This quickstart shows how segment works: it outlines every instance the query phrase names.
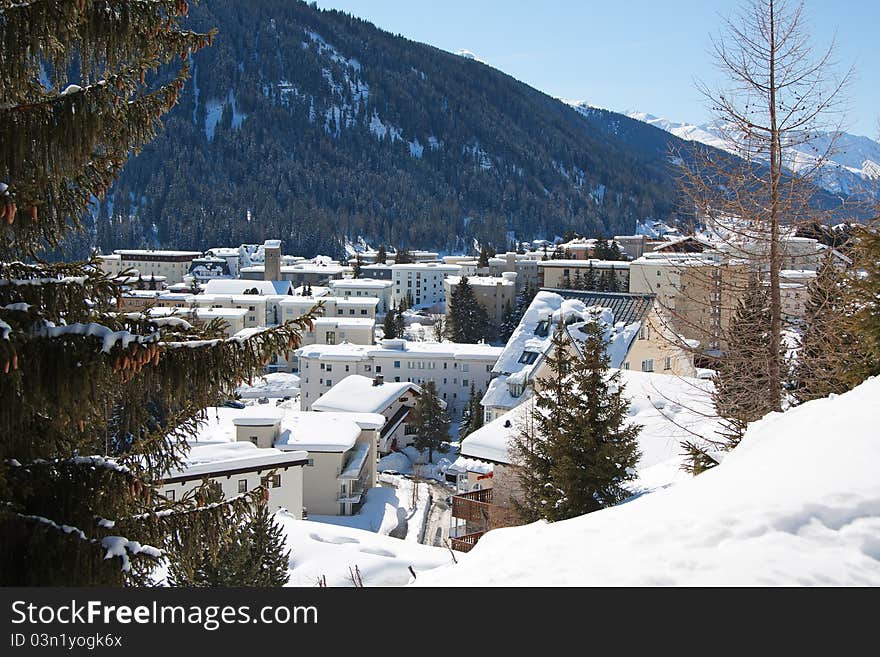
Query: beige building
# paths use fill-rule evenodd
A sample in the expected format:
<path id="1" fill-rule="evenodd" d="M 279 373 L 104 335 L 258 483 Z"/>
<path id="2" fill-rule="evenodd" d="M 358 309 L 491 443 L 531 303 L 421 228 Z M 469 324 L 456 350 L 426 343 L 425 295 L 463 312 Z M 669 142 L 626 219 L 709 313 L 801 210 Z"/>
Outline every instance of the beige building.
<path id="1" fill-rule="evenodd" d="M 385 424 L 385 418 L 380 415 L 365 413 L 322 413 L 291 411 L 271 411 L 261 414 L 252 414 L 247 409 L 234 420 L 237 441 L 252 443 L 258 446 L 269 445 L 282 452 L 307 453 L 303 470 L 302 489 L 303 515 L 350 515 L 357 512 L 364 500 L 366 492 L 376 485 L 376 447 L 379 432 Z"/>
<path id="2" fill-rule="evenodd" d="M 549 260 L 537 262 L 538 276 L 538 287 L 552 289 L 565 289 L 578 277 L 585 279 L 591 275 L 598 280 L 602 275 L 613 277 L 616 283 L 617 291 L 626 292 L 629 288 L 629 262 L 621 261 L 604 261 L 592 259 L 580 260 Z"/>
<path id="3" fill-rule="evenodd" d="M 687 339 L 698 341 L 700 350 L 716 351 L 725 349 L 724 336 L 735 313 L 739 299 L 747 284 L 750 269 L 744 262 L 724 262 L 716 255 L 693 253 L 649 253 L 630 263 L 630 292 L 637 294 L 653 294 L 671 321 L 671 328 Z"/>
<path id="4" fill-rule="evenodd" d="M 183 282 L 190 269 L 193 260 L 201 256 L 202 252 L 189 251 L 134 250 L 116 250 L 113 254 L 119 258 L 102 257 L 102 267 L 106 264 L 108 273 L 118 274 L 127 269 L 133 269 L 144 278 L 148 278 L 152 275 L 164 276 L 170 284 Z M 116 270 L 111 272 L 110 268 Z"/>
<path id="5" fill-rule="evenodd" d="M 811 270 L 781 270 L 780 279 L 782 310 L 785 320 L 789 322 L 795 322 L 803 318 L 806 312 L 806 307 L 809 297 L 809 285 L 815 278 L 818 272 Z"/>
<path id="6" fill-rule="evenodd" d="M 153 307 L 146 311 L 149 318 L 157 318 L 178 317 L 194 325 L 206 324 L 214 320 L 221 321 L 225 326 L 225 332 L 228 338 L 247 328 L 246 321 L 248 311 L 244 309 L 228 308 L 223 307 L 217 308 L 165 307 Z"/>
<path id="7" fill-rule="evenodd" d="M 516 282 L 517 274 L 512 272 L 505 272 L 499 277 L 477 276 L 467 277 L 468 283 L 472 289 L 477 302 L 486 310 L 489 320 L 497 326 L 501 324 L 507 314 L 516 305 Z M 451 300 L 455 290 L 460 283 L 462 277 L 456 276 L 450 276 L 445 278 L 443 283 L 444 287 L 447 312 L 449 311 Z"/>
<path id="8" fill-rule="evenodd" d="M 531 396 L 539 382 L 550 371 L 545 359 L 552 348 L 552 338 L 560 320 L 564 323 L 571 357 L 579 357 L 579 343 L 586 338 L 581 330 L 588 322 L 597 322 L 603 327 L 606 353 L 611 367 L 682 376 L 694 376 L 696 372 L 691 354 L 682 345 L 682 339 L 672 333 L 654 296 L 623 293 L 603 293 L 568 290 L 542 290 L 537 294 L 514 331 L 492 371 L 493 377 L 481 402 L 486 422 L 494 420 L 520 404 Z"/>
<path id="9" fill-rule="evenodd" d="M 516 273 L 516 288 L 517 292 L 529 286 L 533 288 L 538 287 L 538 263 L 542 256 L 537 253 L 529 253 L 519 254 L 515 252 L 508 252 L 489 258 L 489 276 L 499 277 L 506 273 Z"/>

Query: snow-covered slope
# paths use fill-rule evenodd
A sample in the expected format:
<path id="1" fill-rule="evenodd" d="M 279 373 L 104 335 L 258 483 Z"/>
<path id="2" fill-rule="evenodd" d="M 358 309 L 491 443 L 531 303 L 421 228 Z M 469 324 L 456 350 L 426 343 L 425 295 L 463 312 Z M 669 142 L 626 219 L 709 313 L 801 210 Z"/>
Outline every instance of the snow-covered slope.
<path id="1" fill-rule="evenodd" d="M 819 178 L 820 185 L 833 193 L 842 192 L 848 194 L 871 189 L 876 192 L 880 185 L 880 144 L 872 139 L 843 132 L 839 134 L 830 160 L 822 168 Z M 625 112 L 629 117 L 657 127 L 682 139 L 699 142 L 730 152 L 735 152 L 730 142 L 726 140 L 717 124 L 709 123 L 698 125 L 674 122 L 643 112 Z M 811 171 L 815 166 L 818 155 L 826 153 L 834 133 L 821 133 L 808 144 L 797 147 L 786 165 L 794 172 Z"/>
<path id="2" fill-rule="evenodd" d="M 692 479 L 613 508 L 562 522 L 496 530 L 485 535 L 471 553 L 459 557 L 460 564 L 441 568 L 418 577 L 417 585 L 711 585 L 880 585 L 880 442 L 877 427 L 880 422 L 880 377 L 875 377 L 847 394 L 807 403 L 783 414 L 773 413 L 752 425 L 742 443 L 719 466 Z"/>

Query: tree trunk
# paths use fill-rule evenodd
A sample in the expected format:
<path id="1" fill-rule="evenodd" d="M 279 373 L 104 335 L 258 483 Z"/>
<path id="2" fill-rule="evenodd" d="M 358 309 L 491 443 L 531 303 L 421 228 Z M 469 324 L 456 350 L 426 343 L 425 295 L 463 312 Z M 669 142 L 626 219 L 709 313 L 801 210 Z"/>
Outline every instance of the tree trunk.
<path id="1" fill-rule="evenodd" d="M 781 141 L 776 112 L 776 46 L 774 0 L 769 0 L 770 19 L 769 82 L 770 146 L 770 242 L 769 267 L 771 334 L 769 361 L 769 378 L 771 405 L 776 410 L 781 410 L 781 368 L 779 348 L 781 341 L 782 313 L 780 286 L 781 255 L 779 247 L 779 223 L 780 203 L 779 188 L 781 177 Z"/>

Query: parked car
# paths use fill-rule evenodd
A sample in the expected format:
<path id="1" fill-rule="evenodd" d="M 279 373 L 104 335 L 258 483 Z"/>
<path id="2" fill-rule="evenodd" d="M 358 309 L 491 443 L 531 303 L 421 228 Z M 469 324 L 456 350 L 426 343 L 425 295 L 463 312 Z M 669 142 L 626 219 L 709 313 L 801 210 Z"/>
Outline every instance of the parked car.
<path id="1" fill-rule="evenodd" d="M 400 475 L 400 472 L 399 472 L 395 470 L 387 469 L 381 471 L 380 474 L 395 475 Z"/>
<path id="2" fill-rule="evenodd" d="M 225 401 L 221 404 L 225 407 L 235 408 L 238 409 L 243 409 L 247 407 L 241 400 L 230 399 Z"/>
<path id="3" fill-rule="evenodd" d="M 258 399 L 258 403 L 261 404 L 268 404 L 269 402 L 269 398 L 267 397 L 262 397 Z"/>

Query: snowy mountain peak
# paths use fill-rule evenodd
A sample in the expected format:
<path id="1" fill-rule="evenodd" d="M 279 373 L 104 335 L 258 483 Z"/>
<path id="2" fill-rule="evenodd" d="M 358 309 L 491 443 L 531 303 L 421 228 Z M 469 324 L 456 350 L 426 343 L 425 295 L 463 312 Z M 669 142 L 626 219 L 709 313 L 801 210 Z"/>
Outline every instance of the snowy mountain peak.
<path id="1" fill-rule="evenodd" d="M 820 173 L 819 184 L 827 190 L 836 193 L 840 192 L 848 194 L 860 192 L 866 188 L 876 195 L 880 190 L 877 184 L 880 179 L 880 143 L 866 137 L 837 132 L 834 151 Z M 707 123 L 699 125 L 675 122 L 641 111 L 625 111 L 626 116 L 661 129 L 685 140 L 698 142 L 736 154 L 736 150 L 723 133 L 718 123 Z M 835 132 L 820 133 L 810 143 L 800 146 L 795 150 L 787 164 L 788 168 L 795 172 L 812 169 L 816 162 L 817 155 L 825 152 L 835 137 Z"/>

